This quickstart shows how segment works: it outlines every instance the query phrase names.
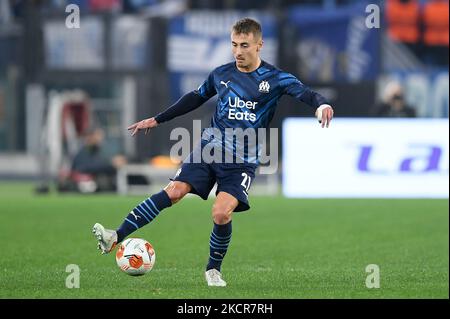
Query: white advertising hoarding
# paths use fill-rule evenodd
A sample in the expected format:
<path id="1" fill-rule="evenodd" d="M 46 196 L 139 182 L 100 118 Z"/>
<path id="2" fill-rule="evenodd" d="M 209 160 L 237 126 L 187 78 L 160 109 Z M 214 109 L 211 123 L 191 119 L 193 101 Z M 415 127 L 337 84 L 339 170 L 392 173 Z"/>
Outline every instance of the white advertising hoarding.
<path id="1" fill-rule="evenodd" d="M 283 123 L 283 194 L 288 197 L 315 198 L 319 197 L 412 198 L 449 198 L 449 123 L 447 119 L 393 119 L 335 118 L 328 129 L 321 128 L 315 119 L 307 118 L 288 118 Z"/>

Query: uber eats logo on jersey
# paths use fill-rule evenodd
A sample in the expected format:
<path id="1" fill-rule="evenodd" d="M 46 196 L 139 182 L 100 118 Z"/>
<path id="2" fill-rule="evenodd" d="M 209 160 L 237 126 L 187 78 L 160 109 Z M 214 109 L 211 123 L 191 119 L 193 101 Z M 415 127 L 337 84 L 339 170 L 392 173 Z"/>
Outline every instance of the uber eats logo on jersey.
<path id="1" fill-rule="evenodd" d="M 242 100 L 238 97 L 236 97 L 233 99 L 230 97 L 228 97 L 229 108 L 228 117 L 229 119 L 242 120 L 252 121 L 252 122 L 256 121 L 256 116 L 254 113 L 247 111 L 250 110 L 255 110 L 257 102 L 250 101 L 246 101 Z M 238 109 L 242 109 L 240 110 L 238 112 Z"/>

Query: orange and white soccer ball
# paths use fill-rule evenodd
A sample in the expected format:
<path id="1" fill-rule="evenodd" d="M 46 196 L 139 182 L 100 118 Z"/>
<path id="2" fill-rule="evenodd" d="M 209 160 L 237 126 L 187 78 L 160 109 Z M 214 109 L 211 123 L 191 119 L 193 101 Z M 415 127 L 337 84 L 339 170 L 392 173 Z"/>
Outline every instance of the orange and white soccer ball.
<path id="1" fill-rule="evenodd" d="M 150 271 L 153 267 L 155 263 L 156 257 L 155 251 L 151 244 L 147 241 L 143 239 L 139 238 L 128 238 L 121 243 L 118 248 L 116 254 L 116 262 L 120 269 L 129 275 L 136 276 L 143 275 Z"/>

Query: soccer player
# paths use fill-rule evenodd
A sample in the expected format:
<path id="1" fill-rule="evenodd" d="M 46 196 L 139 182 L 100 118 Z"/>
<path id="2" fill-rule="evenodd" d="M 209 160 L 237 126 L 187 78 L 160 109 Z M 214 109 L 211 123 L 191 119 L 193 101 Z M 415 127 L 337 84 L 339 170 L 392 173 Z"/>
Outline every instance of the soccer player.
<path id="1" fill-rule="evenodd" d="M 198 146 L 183 163 L 173 180 L 160 192 L 144 200 L 131 211 L 117 230 L 110 230 L 97 223 L 92 230 L 98 241 L 98 247 L 103 253 L 108 253 L 120 242 L 133 232 L 154 220 L 163 210 L 178 202 L 188 193 L 196 194 L 206 201 L 213 186 L 217 183 L 216 197 L 212 209 L 213 228 L 209 240 L 209 259 L 206 267 L 205 276 L 208 286 L 226 286 L 226 282 L 222 279 L 221 265 L 229 246 L 232 235 L 232 213 L 249 210 L 248 191 L 259 162 L 249 155 L 257 145 L 246 145 L 247 152 L 236 154 L 237 147 L 218 139 L 217 131 L 225 133 L 225 129 L 249 129 L 267 128 L 274 114 L 279 99 L 286 94 L 306 103 L 316 110 L 316 116 L 321 113 L 321 127 L 328 127 L 333 115 L 333 110 L 324 97 L 308 88 L 295 77 L 261 60 L 260 53 L 263 46 L 261 25 L 253 19 L 245 18 L 233 24 L 231 32 L 232 51 L 235 61 L 221 66 L 212 71 L 201 86 L 180 98 L 177 102 L 162 113 L 133 124 L 128 127 L 133 137 L 141 130 L 145 130 L 145 135 L 151 129 L 178 116 L 185 114 L 199 107 L 216 94 L 218 95 L 217 107 L 209 128 L 203 132 L 201 141 Z M 206 162 L 202 157 L 200 161 L 193 160 L 209 144 L 224 145 L 223 152 L 242 160 L 231 162 Z"/>

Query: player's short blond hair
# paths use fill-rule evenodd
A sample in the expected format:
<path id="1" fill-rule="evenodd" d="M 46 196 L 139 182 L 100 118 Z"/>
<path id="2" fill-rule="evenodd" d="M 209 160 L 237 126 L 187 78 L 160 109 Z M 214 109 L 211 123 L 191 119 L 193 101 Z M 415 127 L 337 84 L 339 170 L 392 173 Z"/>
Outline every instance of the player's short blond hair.
<path id="1" fill-rule="evenodd" d="M 248 34 L 253 33 L 255 39 L 259 39 L 262 38 L 262 30 L 261 26 L 256 20 L 249 18 L 244 18 L 240 20 L 239 20 L 234 24 L 231 31 L 237 34 Z"/>

